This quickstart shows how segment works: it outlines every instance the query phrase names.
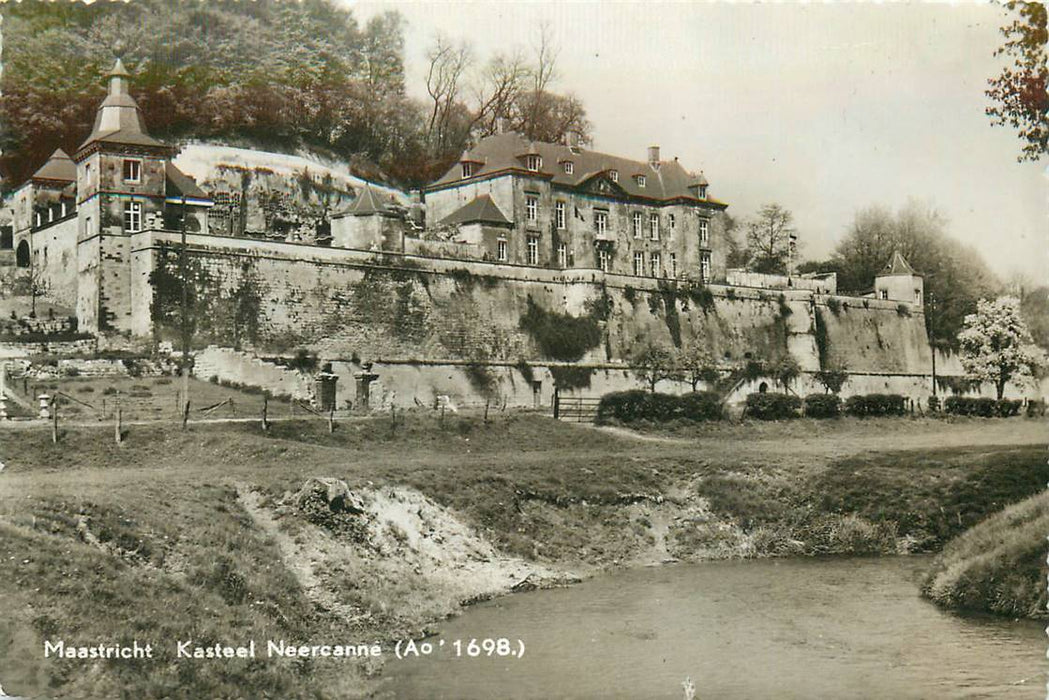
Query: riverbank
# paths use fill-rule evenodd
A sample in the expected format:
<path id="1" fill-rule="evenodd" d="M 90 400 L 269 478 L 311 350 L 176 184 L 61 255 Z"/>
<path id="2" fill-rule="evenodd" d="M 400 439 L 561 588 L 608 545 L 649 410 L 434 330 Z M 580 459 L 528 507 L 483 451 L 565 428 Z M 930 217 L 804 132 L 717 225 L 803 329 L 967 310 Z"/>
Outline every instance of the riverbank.
<path id="1" fill-rule="evenodd" d="M 1046 535 L 1049 531 L 1049 492 L 1044 492 L 1008 507 L 975 526 L 947 544 L 935 561 L 923 588 L 923 593 L 942 607 L 959 611 L 989 613 L 1016 618 L 1046 618 L 1047 595 Z"/>
<path id="2" fill-rule="evenodd" d="M 985 516 L 1034 493 L 1047 479 L 1040 424 L 1022 419 L 946 423 L 927 420 L 843 420 L 832 426 L 793 424 L 698 427 L 671 440 L 647 440 L 527 414 L 499 414 L 487 423 L 479 416 L 408 414 L 340 422 L 332 435 L 323 421 L 276 423 L 263 435 L 257 425 L 135 426 L 119 447 L 106 429 L 72 428 L 53 446 L 47 428 L 0 434 L 0 555 L 7 571 L 0 578 L 0 609 L 16 612 L 0 621 L 0 655 L 5 689 L 27 696 L 104 697 L 126 692 L 149 698 L 179 689 L 188 696 L 352 697 L 366 695 L 381 664 L 329 659 L 144 664 L 113 661 L 59 664 L 40 659 L 41 640 L 62 636 L 72 642 L 127 638 L 191 639 L 209 643 L 275 639 L 384 641 L 420 632 L 466 602 L 533 585 L 546 585 L 606 569 L 666 561 L 802 554 L 932 551 Z M 361 500 L 359 509 L 334 520 L 310 519 L 293 498 L 308 478 L 319 476 L 343 480 Z"/>

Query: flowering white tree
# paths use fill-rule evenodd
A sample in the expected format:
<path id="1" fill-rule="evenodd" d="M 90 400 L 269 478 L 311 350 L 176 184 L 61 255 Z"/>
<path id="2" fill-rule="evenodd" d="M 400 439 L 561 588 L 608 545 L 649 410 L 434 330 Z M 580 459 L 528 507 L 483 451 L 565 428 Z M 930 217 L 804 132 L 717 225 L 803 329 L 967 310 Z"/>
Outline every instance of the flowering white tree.
<path id="1" fill-rule="evenodd" d="M 1020 312 L 1020 300 L 1014 297 L 1006 296 L 993 300 L 979 300 L 976 313 L 966 316 L 964 329 L 959 335 L 962 354 L 961 359 L 963 366 L 971 378 L 994 383 L 998 399 L 1002 398 L 1005 386 L 1010 381 L 1021 384 L 1031 379 L 1036 371 L 1046 363 L 1046 353 L 1035 344 Z"/>

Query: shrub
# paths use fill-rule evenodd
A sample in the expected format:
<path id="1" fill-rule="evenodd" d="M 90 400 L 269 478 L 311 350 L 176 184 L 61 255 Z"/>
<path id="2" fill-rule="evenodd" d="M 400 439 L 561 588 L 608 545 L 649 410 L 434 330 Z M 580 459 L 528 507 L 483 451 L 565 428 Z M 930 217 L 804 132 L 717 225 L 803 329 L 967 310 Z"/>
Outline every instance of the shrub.
<path id="1" fill-rule="evenodd" d="M 298 348 L 293 359 L 289 361 L 287 366 L 291 369 L 309 373 L 316 371 L 318 364 L 318 358 L 316 354 L 304 348 Z"/>
<path id="2" fill-rule="evenodd" d="M 643 420 L 662 422 L 677 419 L 692 421 L 718 420 L 722 418 L 722 407 L 719 396 L 712 392 L 699 392 L 680 396 L 636 390 L 606 394 L 602 397 L 598 407 L 596 420 L 599 424 L 614 421 L 628 423 Z"/>
<path id="3" fill-rule="evenodd" d="M 746 403 L 745 415 L 760 420 L 777 420 L 788 419 L 797 417 L 802 406 L 802 401 L 799 397 L 786 394 L 768 392 L 770 393 L 752 393 L 747 396 Z"/>
<path id="4" fill-rule="evenodd" d="M 829 297 L 826 301 L 826 305 L 831 312 L 836 315 L 841 311 L 842 305 L 841 301 L 838 299 L 833 297 Z"/>
<path id="5" fill-rule="evenodd" d="M 1028 418 L 1045 416 L 1046 412 L 1046 400 L 1030 400 L 1027 405 L 1026 414 Z"/>
<path id="6" fill-rule="evenodd" d="M 929 396 L 927 402 L 928 410 L 931 412 L 939 412 L 941 409 L 941 404 L 940 399 L 936 396 Z"/>
<path id="7" fill-rule="evenodd" d="M 543 356 L 556 360 L 574 362 L 580 360 L 587 351 L 598 346 L 602 339 L 601 329 L 593 316 L 578 317 L 546 310 L 538 306 L 528 297 L 526 313 L 520 319 L 519 326 L 533 338 Z"/>
<path id="8" fill-rule="evenodd" d="M 906 317 L 911 317 L 911 312 L 909 306 L 905 304 L 901 303 L 897 305 L 897 312 L 899 316 Z"/>
<path id="9" fill-rule="evenodd" d="M 841 400 L 837 395 L 831 394 L 810 394 L 804 398 L 804 411 L 806 416 L 816 418 L 833 418 L 840 416 L 841 404 Z"/>
<path id="10" fill-rule="evenodd" d="M 906 414 L 906 400 L 904 396 L 896 394 L 869 394 L 852 396 L 846 402 L 846 412 L 852 415 L 860 417 L 877 416 L 902 416 Z"/>
<path id="11" fill-rule="evenodd" d="M 1022 402 L 1018 400 L 999 400 L 983 397 L 979 398 L 952 396 L 946 399 L 944 403 L 946 412 L 950 414 L 979 417 L 1006 417 L 1018 415 Z"/>

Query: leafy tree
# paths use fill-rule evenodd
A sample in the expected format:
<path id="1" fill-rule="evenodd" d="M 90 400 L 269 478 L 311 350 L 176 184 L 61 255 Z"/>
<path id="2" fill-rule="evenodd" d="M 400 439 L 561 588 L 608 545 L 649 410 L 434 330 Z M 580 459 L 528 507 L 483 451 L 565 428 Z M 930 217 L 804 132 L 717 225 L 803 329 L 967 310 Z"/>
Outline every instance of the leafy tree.
<path id="1" fill-rule="evenodd" d="M 1018 130 L 1020 138 L 1024 143 L 1019 160 L 1036 160 L 1049 151 L 1049 94 L 1047 90 L 1049 71 L 1045 47 L 1048 39 L 1046 5 L 1041 2 L 1021 2 L 1011 1 L 1004 6 L 1011 12 L 1017 13 L 1012 22 L 1001 29 L 1006 42 L 994 52 L 996 56 L 1004 56 L 1011 60 L 998 76 L 989 80 L 986 94 L 994 103 L 985 110 L 995 126 L 1010 126 Z"/>
<path id="2" fill-rule="evenodd" d="M 696 392 L 698 384 L 702 382 L 712 386 L 719 380 L 720 374 L 710 353 L 703 348 L 693 345 L 692 347 L 679 351 L 675 361 L 676 366 L 681 376 L 690 383 L 692 392 Z"/>
<path id="3" fill-rule="evenodd" d="M 1024 320 L 1028 327 L 1035 343 L 1044 348 L 1049 349 L 1049 287 L 1042 286 L 1021 295 L 1021 310 Z"/>
<path id="4" fill-rule="evenodd" d="M 58 145 L 72 153 L 89 133 L 97 106 L 105 93 L 103 75 L 118 54 L 136 77 L 131 89 L 154 136 L 171 141 L 190 136 L 284 149 L 306 146 L 349 159 L 358 158 L 386 165 L 412 153 L 419 136 L 417 106 L 404 95 L 403 20 L 392 12 L 372 18 L 362 30 L 350 10 L 328 0 L 234 2 L 229 0 L 201 3 L 191 0 L 138 0 L 132 3 L 57 3 L 29 0 L 4 6 L 4 66 L 0 104 L 0 165 L 10 186 L 24 180 Z"/>
<path id="5" fill-rule="evenodd" d="M 961 361 L 970 378 L 992 382 L 995 386 L 998 399 L 1002 399 L 1005 386 L 1010 382 L 1023 383 L 1031 378 L 1046 362 L 1046 353 L 1033 343 L 1030 333 L 1021 316 L 1019 298 L 1004 296 L 993 301 L 984 299 L 978 302 L 976 313 L 966 316 L 964 329 L 959 336 L 962 354 Z"/>
<path id="6" fill-rule="evenodd" d="M 674 356 L 668 351 L 660 347 L 650 344 L 644 346 L 632 356 L 631 361 L 635 375 L 649 386 L 650 391 L 654 393 L 658 382 L 665 379 L 673 379 L 677 377 L 679 370 Z"/>
<path id="7" fill-rule="evenodd" d="M 847 380 L 849 375 L 844 365 L 839 367 L 826 369 L 818 371 L 815 376 L 818 382 L 824 387 L 826 392 L 837 394 Z"/>
<path id="8" fill-rule="evenodd" d="M 786 274 L 791 241 L 796 232 L 793 226 L 793 214 L 779 204 L 771 203 L 763 206 L 759 211 L 757 216 L 746 223 L 746 244 L 749 269 L 756 272 L 774 274 Z"/>
<path id="9" fill-rule="evenodd" d="M 793 382 L 801 373 L 801 367 L 797 360 L 792 356 L 788 354 L 783 356 L 774 364 L 769 368 L 769 372 L 784 389 L 788 390 Z"/>

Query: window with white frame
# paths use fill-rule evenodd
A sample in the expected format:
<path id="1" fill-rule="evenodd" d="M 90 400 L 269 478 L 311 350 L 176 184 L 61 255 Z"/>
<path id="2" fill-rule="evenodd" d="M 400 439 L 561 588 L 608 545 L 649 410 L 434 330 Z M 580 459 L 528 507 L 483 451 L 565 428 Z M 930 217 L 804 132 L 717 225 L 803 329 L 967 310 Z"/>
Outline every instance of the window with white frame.
<path id="1" fill-rule="evenodd" d="M 605 272 L 609 272 L 610 266 L 610 254 L 606 249 L 602 248 L 598 250 L 598 261 L 599 269 Z"/>
<path id="2" fill-rule="evenodd" d="M 142 203 L 137 201 L 126 201 L 124 204 L 124 230 L 128 233 L 135 233 L 141 231 L 142 221 Z"/>
<path id="3" fill-rule="evenodd" d="M 888 294 L 888 290 L 885 289 L 881 289 L 879 293 L 881 301 L 882 300 L 888 300 L 889 296 Z"/>
<path id="4" fill-rule="evenodd" d="M 538 172 L 540 169 L 542 164 L 542 160 L 540 156 L 535 154 L 531 154 L 526 157 L 527 170 L 534 172 Z"/>
<path id="5" fill-rule="evenodd" d="M 504 262 L 508 260 L 508 244 L 507 240 L 503 239 L 499 239 L 497 242 L 497 260 Z"/>
<path id="6" fill-rule="evenodd" d="M 661 274 L 661 257 L 659 252 L 652 252 L 650 255 L 650 267 L 649 274 L 653 277 L 659 277 Z"/>
<path id="7" fill-rule="evenodd" d="M 707 185 L 702 185 L 698 187 L 699 195 L 699 199 L 707 199 Z"/>
<path id="8" fill-rule="evenodd" d="M 598 236 L 604 236 L 607 232 L 608 216 L 608 212 L 604 210 L 595 210 L 594 214 L 595 230 Z"/>
<path id="9" fill-rule="evenodd" d="M 651 240 L 659 240 L 659 218 L 658 214 L 653 212 L 649 214 L 649 231 Z"/>
<path id="10" fill-rule="evenodd" d="M 699 219 L 699 241 L 701 247 L 709 247 L 709 221 L 706 219 Z"/>
<path id="11" fill-rule="evenodd" d="M 557 229 L 566 229 L 566 203 L 563 201 L 555 201 L 555 224 Z"/>
<path id="12" fill-rule="evenodd" d="M 123 159 L 123 178 L 124 182 L 133 183 L 137 183 L 141 182 L 141 175 L 142 161 L 137 159 Z"/>
<path id="13" fill-rule="evenodd" d="M 609 171 L 609 176 L 612 182 L 617 183 L 619 179 L 619 175 L 618 171 L 613 169 Z"/>
<path id="14" fill-rule="evenodd" d="M 639 211 L 635 211 L 632 216 L 633 230 L 633 234 L 634 238 L 642 238 L 643 234 L 643 222 L 642 213 Z"/>
<path id="15" fill-rule="evenodd" d="M 568 268 L 567 243 L 560 242 L 557 246 L 557 254 L 558 264 L 560 268 Z"/>
<path id="16" fill-rule="evenodd" d="M 669 253 L 669 271 L 672 278 L 677 278 L 677 261 L 675 253 Z"/>
<path id="17" fill-rule="evenodd" d="M 534 236 L 529 236 L 527 239 L 527 260 L 529 265 L 538 265 L 539 261 L 539 239 Z"/>
<path id="18" fill-rule="evenodd" d="M 474 163 L 468 162 L 463 162 L 461 165 L 461 177 L 465 179 L 471 177 L 474 171 L 473 168 Z"/>
<path id="19" fill-rule="evenodd" d="M 700 278 L 703 283 L 708 283 L 711 278 L 711 253 L 705 251 L 700 253 Z"/>
<path id="20" fill-rule="evenodd" d="M 529 222 L 536 222 L 538 219 L 538 195 L 526 195 L 526 217 Z"/>
<path id="21" fill-rule="evenodd" d="M 574 163 L 571 161 L 564 161 L 564 170 L 565 174 L 574 174 Z"/>
<path id="22" fill-rule="evenodd" d="M 922 300 L 922 294 L 920 289 L 914 289 L 914 304 L 921 304 Z"/>
<path id="23" fill-rule="evenodd" d="M 633 258 L 633 274 L 636 276 L 642 276 L 644 273 L 644 256 L 642 252 L 639 251 L 634 253 Z"/>
<path id="24" fill-rule="evenodd" d="M 647 180 L 645 175 L 637 175 L 637 183 L 638 187 L 642 188 L 646 187 Z"/>
<path id="25" fill-rule="evenodd" d="M 668 219 L 669 228 L 672 232 L 676 227 L 676 218 L 674 214 L 669 214 Z"/>

